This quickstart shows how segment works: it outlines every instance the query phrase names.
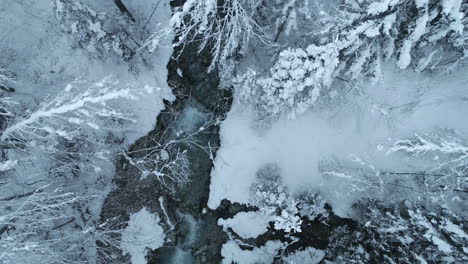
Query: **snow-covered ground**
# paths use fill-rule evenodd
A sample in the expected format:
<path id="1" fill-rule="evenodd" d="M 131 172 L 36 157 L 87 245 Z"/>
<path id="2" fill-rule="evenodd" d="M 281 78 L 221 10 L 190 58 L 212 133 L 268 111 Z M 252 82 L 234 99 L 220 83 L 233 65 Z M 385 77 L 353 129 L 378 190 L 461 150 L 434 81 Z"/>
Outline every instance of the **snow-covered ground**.
<path id="1" fill-rule="evenodd" d="M 142 98 L 138 104 L 124 105 L 119 106 L 137 114 L 138 125 L 126 134 L 129 143 L 146 134 L 154 127 L 158 113 L 164 108 L 163 99 L 171 101 L 174 97 L 167 83 L 167 70 L 166 66 L 172 53 L 172 36 L 167 36 L 160 42 L 158 47 L 149 59 L 150 68 L 141 67 L 137 73 L 131 71 L 128 64 L 116 55 L 110 55 L 103 59 L 94 58 L 82 49 L 76 48 L 69 36 L 60 30 L 60 26 L 54 18 L 53 1 L 47 0 L 5 0 L 0 2 L 0 37 L 0 64 L 15 74 L 18 84 L 15 85 L 16 92 L 10 95 L 25 100 L 40 101 L 47 97 L 52 97 L 65 88 L 67 84 L 78 78 L 92 83 L 100 80 L 107 76 L 112 76 L 122 84 L 134 83 L 141 86 L 147 85 L 158 90 L 153 95 Z M 143 25 L 149 17 L 147 29 L 167 27 L 171 16 L 171 9 L 168 0 L 156 1 L 147 0 L 143 1 L 125 1 L 130 10 L 138 10 L 138 17 L 145 18 Z M 110 14 L 118 15 L 119 10 L 113 5 L 108 2 L 82 1 L 99 11 L 104 11 Z"/>
<path id="2" fill-rule="evenodd" d="M 256 172 L 267 163 L 275 163 L 279 166 L 283 181 L 293 193 L 308 188 L 316 189 L 326 198 L 332 201 L 335 212 L 345 217 L 353 199 L 346 198 L 350 194 L 346 182 L 332 177 L 324 177 L 319 171 L 319 162 L 330 157 L 337 157 L 342 160 L 368 166 L 391 169 L 395 162 L 405 162 L 401 158 L 386 154 L 389 148 L 396 138 L 431 132 L 441 128 L 454 129 L 464 137 L 468 137 L 468 123 L 461 122 L 468 113 L 468 105 L 465 100 L 468 77 L 464 68 L 452 74 L 427 75 L 397 70 L 389 66 L 386 70 L 382 86 L 361 84 L 356 94 L 350 93 L 346 102 L 331 110 L 316 112 L 310 111 L 292 120 L 284 118 L 274 122 L 270 127 L 259 126 L 254 110 L 238 102 L 234 104 L 221 128 L 221 136 L 222 146 L 218 153 L 213 171 L 208 206 L 215 210 L 224 198 L 234 202 L 251 203 L 250 188 L 255 180 Z"/>
<path id="3" fill-rule="evenodd" d="M 247 264 L 266 263 L 271 263 L 273 260 L 277 250 L 284 246 L 283 242 L 277 241 L 268 241 L 265 246 L 251 250 L 242 250 L 236 242 L 232 241 L 228 241 L 227 243 L 223 245 L 221 252 L 224 258 L 222 264 L 239 263 Z"/>
<path id="4" fill-rule="evenodd" d="M 268 223 L 271 219 L 259 212 L 241 212 L 237 214 L 232 218 L 228 219 L 219 219 L 218 224 L 222 226 L 226 229 L 231 227 L 237 234 L 243 238 L 254 238 L 266 232 L 267 230 Z"/>
<path id="5" fill-rule="evenodd" d="M 147 263 L 145 258 L 148 251 L 156 249 L 163 246 L 165 237 L 164 230 L 159 224 L 160 220 L 159 216 L 153 214 L 144 208 L 138 212 L 130 215 L 130 219 L 127 228 L 122 233 L 122 238 L 121 243 L 124 254 L 130 254 L 132 263 L 135 264 L 143 264 Z"/>

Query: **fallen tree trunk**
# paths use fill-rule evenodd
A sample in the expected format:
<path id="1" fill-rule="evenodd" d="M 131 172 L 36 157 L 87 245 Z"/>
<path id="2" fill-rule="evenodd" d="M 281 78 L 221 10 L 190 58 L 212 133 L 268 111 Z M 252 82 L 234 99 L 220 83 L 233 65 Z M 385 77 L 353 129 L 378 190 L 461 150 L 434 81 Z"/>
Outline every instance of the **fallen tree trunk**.
<path id="1" fill-rule="evenodd" d="M 114 2 L 121 12 L 128 16 L 132 22 L 135 22 L 135 20 L 134 18 L 123 2 L 120 0 L 114 0 Z"/>

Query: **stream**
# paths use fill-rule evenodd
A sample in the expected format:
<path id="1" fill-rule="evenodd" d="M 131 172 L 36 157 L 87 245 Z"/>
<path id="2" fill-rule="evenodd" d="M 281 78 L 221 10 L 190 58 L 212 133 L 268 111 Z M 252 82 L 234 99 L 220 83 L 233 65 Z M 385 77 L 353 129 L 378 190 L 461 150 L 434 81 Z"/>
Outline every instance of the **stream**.
<path id="1" fill-rule="evenodd" d="M 169 190 L 159 183 L 157 177 L 140 178 L 141 172 L 131 167 L 124 158 L 119 158 L 116 162 L 116 169 L 114 181 L 117 188 L 109 194 L 105 201 L 101 215 L 101 222 L 111 221 L 114 228 L 125 228 L 125 222 L 129 220 L 129 215 L 138 211 L 144 207 L 163 216 L 162 210 L 166 210 L 168 219 L 162 224 L 168 232 L 166 246 L 156 250 L 149 255 L 149 263 L 219 263 L 222 258 L 220 254 L 222 244 L 226 242 L 228 237 L 217 224 L 218 214 L 226 214 L 221 211 L 213 211 L 206 208 L 209 195 L 210 175 L 213 165 L 212 161 L 220 144 L 219 135 L 219 124 L 229 110 L 231 103 L 230 91 L 218 89 L 219 80 L 216 70 L 207 74 L 207 69 L 210 62 L 210 55 L 204 52 L 195 57 L 197 46 L 187 45 L 176 59 L 172 58 L 168 65 L 168 82 L 171 86 L 176 97 L 175 102 L 165 102 L 167 108 L 158 116 L 156 128 L 146 136 L 139 139 L 135 144 L 130 147 L 130 151 L 140 150 L 156 144 L 153 139 L 169 130 L 187 134 L 196 133 L 193 139 L 198 146 L 187 145 L 182 141 L 178 147 L 187 151 L 190 169 L 190 181 L 182 187 L 176 187 L 174 191 Z M 118 262 L 127 260 L 117 248 L 110 245 L 100 245 L 100 251 L 113 255 Z M 196 131 L 205 124 L 204 131 Z M 172 231 L 171 223 L 177 223 Z"/>

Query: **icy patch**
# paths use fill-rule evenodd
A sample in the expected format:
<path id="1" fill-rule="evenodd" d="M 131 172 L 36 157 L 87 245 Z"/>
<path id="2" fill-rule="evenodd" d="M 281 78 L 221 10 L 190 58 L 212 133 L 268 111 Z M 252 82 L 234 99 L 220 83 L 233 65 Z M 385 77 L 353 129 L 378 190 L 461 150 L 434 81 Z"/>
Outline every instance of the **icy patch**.
<path id="1" fill-rule="evenodd" d="M 267 231 L 269 221 L 273 220 L 259 212 L 240 212 L 232 218 L 226 219 L 219 219 L 217 223 L 225 229 L 232 228 L 234 232 L 243 238 L 255 238 Z"/>
<path id="2" fill-rule="evenodd" d="M 121 247 L 124 254 L 130 254 L 131 258 L 132 264 L 146 264 L 147 262 L 145 258 L 148 251 L 148 249 L 154 250 L 163 246 L 165 236 L 163 228 L 159 224 L 160 220 L 159 216 L 152 214 L 145 207 L 138 212 L 131 215 L 127 228 L 122 233 L 122 238 Z"/>

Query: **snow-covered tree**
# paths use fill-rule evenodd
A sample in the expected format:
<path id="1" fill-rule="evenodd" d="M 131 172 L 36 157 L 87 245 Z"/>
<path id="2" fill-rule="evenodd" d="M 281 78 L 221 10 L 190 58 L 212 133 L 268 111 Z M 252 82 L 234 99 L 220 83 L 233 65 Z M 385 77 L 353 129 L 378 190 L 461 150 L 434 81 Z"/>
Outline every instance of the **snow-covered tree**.
<path id="1" fill-rule="evenodd" d="M 467 198 L 468 184 L 467 175 L 468 161 L 467 156 L 468 150 L 466 142 L 461 136 L 452 131 L 443 130 L 438 133 L 415 135 L 411 137 L 397 140 L 387 148 L 386 155 L 390 158 L 399 160 L 401 167 L 393 168 L 382 168 L 370 162 L 354 156 L 351 163 L 347 163 L 333 158 L 322 160 L 320 164 L 319 169 L 324 176 L 334 182 L 340 182 L 347 187 L 350 193 L 375 199 L 406 199 L 419 202 L 429 208 L 436 206 L 443 205 L 453 209 L 462 208 Z M 381 151 L 385 151 L 383 145 Z"/>
<path id="2" fill-rule="evenodd" d="M 117 19 L 113 19 L 107 14 L 103 12 L 97 12 L 81 2 L 73 0 L 54 0 L 54 6 L 55 16 L 61 29 L 72 37 L 77 46 L 84 49 L 94 56 L 101 57 L 107 53 L 112 51 L 116 53 L 121 57 L 125 59 L 130 59 L 135 52 L 137 45 L 130 40 L 130 35 L 122 27 L 118 27 L 119 24 Z"/>
<path id="3" fill-rule="evenodd" d="M 239 90 L 240 97 L 247 100 L 256 100 L 260 110 L 272 115 L 277 115 L 286 114 L 292 117 L 305 111 L 312 106 L 319 96 L 322 89 L 331 86 L 336 68 L 339 63 L 338 52 L 328 45 L 324 46 L 320 46 L 310 45 L 307 50 L 297 49 L 288 49 L 281 52 L 275 64 L 270 70 L 270 77 L 260 77 L 252 70 L 248 71 L 245 75 L 238 77 L 242 84 Z"/>
<path id="4" fill-rule="evenodd" d="M 299 212 L 297 206 L 297 201 L 289 195 L 286 188 L 281 184 L 281 180 L 277 166 L 271 165 L 267 165 L 257 173 L 259 180 L 257 184 L 253 185 L 251 190 L 253 199 L 253 204 L 255 204 L 259 207 L 263 214 L 272 216 L 274 220 L 274 227 L 278 230 L 283 230 L 287 232 L 301 232 L 301 227 L 302 221 L 299 216 Z"/>
<path id="5" fill-rule="evenodd" d="M 131 100 L 135 100 L 139 97 L 152 92 L 152 87 L 137 88 L 133 85 L 123 85 L 109 77 L 88 86 L 86 82 L 78 80 L 73 83 L 67 85 L 63 91 L 50 100 L 43 103 L 34 111 L 28 111 L 16 117 L 2 132 L 0 140 L 10 144 L 17 142 L 48 140 L 52 137 L 73 140 L 85 133 L 83 127 L 93 129 L 97 131 L 111 131 L 117 129 L 125 129 L 125 122 L 133 122 L 130 116 L 124 113 L 114 110 L 109 104 L 118 99 Z"/>
<path id="6" fill-rule="evenodd" d="M 280 52 L 274 64 L 267 73 L 250 70 L 236 78 L 240 80 L 239 91 L 241 97 L 257 104 L 260 110 L 270 115 L 288 115 L 292 117 L 311 108 L 321 94 L 327 93 L 334 80 L 339 78 L 348 82 L 360 78 L 368 78 L 375 82 L 381 81 L 381 63 L 394 59 L 399 67 L 404 69 L 410 66 L 418 72 L 427 70 L 450 69 L 467 58 L 468 34 L 465 29 L 468 22 L 468 2 L 439 0 L 425 1 L 402 0 L 388 1 L 350 1 L 344 1 L 343 7 L 333 14 L 317 20 L 326 30 L 310 38 L 313 43 L 304 48 L 287 48 Z"/>
<path id="7" fill-rule="evenodd" d="M 387 153 L 402 153 L 406 155 L 409 160 L 415 164 L 420 164 L 420 172 L 411 176 L 415 184 L 426 196 L 430 197 L 433 202 L 446 204 L 454 202 L 459 202 L 463 203 L 467 199 L 468 185 L 468 148 L 466 140 L 453 132 L 442 131 L 441 133 L 435 134 L 416 135 L 412 138 L 397 140 Z M 427 163 L 427 159 L 432 162 Z"/>
<path id="8" fill-rule="evenodd" d="M 283 230 L 288 233 L 296 233 L 301 232 L 301 225 L 303 221 L 300 217 L 306 217 L 312 220 L 327 217 L 328 213 L 325 207 L 325 203 L 318 194 L 311 192 L 305 192 L 296 196 L 292 195 L 288 189 L 282 184 L 279 168 L 272 164 L 268 164 L 257 172 L 257 181 L 251 187 L 252 204 L 259 207 L 261 212 L 265 215 L 272 218 L 275 230 Z"/>
<path id="9" fill-rule="evenodd" d="M 13 92 L 15 91 L 14 88 L 9 87 L 17 82 L 14 80 L 14 76 L 7 70 L 4 67 L 0 66 L 0 92 L 4 91 L 7 92 Z"/>
<path id="10" fill-rule="evenodd" d="M 294 30 L 299 29 L 299 24 L 304 23 L 305 19 L 310 19 L 313 12 L 314 0 L 299 1 L 295 0 L 263 0 L 259 1 L 245 0 L 225 0 L 221 1 L 211 0 L 205 0 L 201 1 L 189 0 L 176 10 L 171 22 L 177 32 L 177 40 L 175 44 L 182 47 L 193 41 L 197 42 L 199 52 L 204 49 L 210 49 L 212 57 L 212 61 L 209 70 L 211 70 L 217 65 L 231 57 L 237 57 L 245 55 L 252 39 L 270 45 L 274 45 L 282 33 L 288 35 Z"/>
<path id="11" fill-rule="evenodd" d="M 116 105 L 126 101 L 132 101 L 152 93 L 153 89 L 147 86 L 123 85 L 109 77 L 91 85 L 79 80 L 67 85 L 65 89 L 56 96 L 41 103 L 36 109 L 25 110 L 12 100 L 2 99 L 2 124 L 0 134 L 1 153 L 0 164 L 0 187 L 2 194 L 0 198 L 0 246 L 2 250 L 0 258 L 3 263 L 27 262 L 34 258 L 43 263 L 83 262 L 92 260 L 98 231 L 95 226 L 100 209 L 99 201 L 103 199 L 102 192 L 107 188 L 113 168 L 111 161 L 114 155 L 121 151 L 120 140 L 129 125 L 135 122 L 131 112 L 116 110 Z"/>
<path id="12" fill-rule="evenodd" d="M 217 63 L 235 54 L 244 52 L 248 46 L 249 41 L 252 36 L 258 35 L 258 26 L 253 17 L 257 7 L 261 4 L 262 1 L 242 0 L 228 0 L 224 1 L 208 0 L 201 1 L 189 0 L 174 14 L 171 22 L 173 26 L 177 31 L 177 39 L 174 45 L 183 46 L 192 41 L 199 41 L 198 50 L 200 51 L 208 47 L 211 51 L 212 57 L 212 62 L 209 70 L 213 69 Z"/>
<path id="13" fill-rule="evenodd" d="M 358 78 L 362 72 L 368 75 L 375 75 L 379 64 L 376 60 L 396 58 L 398 66 L 403 69 L 411 65 L 418 71 L 429 69 L 437 69 L 451 64 L 455 64 L 467 56 L 467 33 L 465 29 L 468 22 L 466 15 L 468 10 L 468 2 L 461 0 L 457 1 L 437 0 L 423 0 L 419 1 L 407 0 L 390 1 L 386 0 L 380 1 L 357 1 L 351 0 L 345 2 L 348 6 L 342 11 L 341 16 L 345 22 L 336 29 L 333 41 L 341 56 L 346 59 L 347 74 L 352 78 Z"/>
<path id="14" fill-rule="evenodd" d="M 62 252 L 58 251 L 61 241 L 65 242 L 66 236 L 61 228 L 65 225 L 69 224 L 74 218 L 66 214 L 71 206 L 77 203 L 79 197 L 72 193 L 61 192 L 59 189 L 54 192 L 45 191 L 47 185 L 43 188 L 39 188 L 32 192 L 10 197 L 2 197 L 0 204 L 2 208 L 0 219 L 0 261 L 3 263 L 15 263 L 19 262 L 26 263 L 33 261 L 37 261 L 41 263 L 61 263 L 70 252 L 66 250 Z"/>
<path id="15" fill-rule="evenodd" d="M 466 232 L 466 221 L 452 212 L 442 207 L 434 211 L 428 210 L 407 201 L 400 204 L 386 202 L 365 200 L 355 205 L 356 211 L 360 212 L 358 218 L 361 225 L 353 230 L 346 227 L 337 228 L 331 237 L 327 252 L 326 259 L 341 263 L 367 263 L 371 262 L 386 263 L 450 263 L 467 262 L 466 247 L 468 240 L 468 236 Z"/>
<path id="16" fill-rule="evenodd" d="M 109 136 L 122 136 L 118 134 L 125 130 L 128 125 L 134 122 L 131 116 L 125 113 L 117 111 L 112 108 L 112 103 L 118 100 L 133 100 L 146 93 L 145 89 L 138 90 L 133 85 L 125 85 L 121 86 L 110 78 L 107 78 L 90 86 L 80 81 L 70 84 L 54 98 L 41 104 L 35 111 L 29 111 L 17 112 L 14 116 L 10 115 L 0 136 L 0 141 L 4 148 L 10 150 L 6 155 L 7 159 L 15 160 L 24 165 L 38 162 L 50 167 L 43 171 L 39 170 L 30 176 L 36 180 L 44 178 L 57 177 L 65 179 L 79 175 L 83 171 L 100 172 L 99 162 L 107 160 L 110 149 L 104 147 Z"/>

